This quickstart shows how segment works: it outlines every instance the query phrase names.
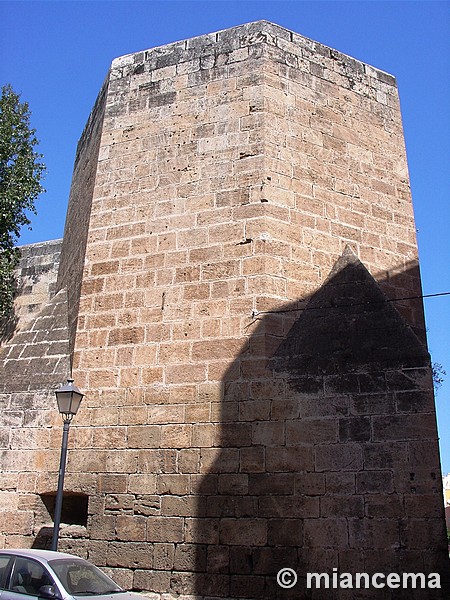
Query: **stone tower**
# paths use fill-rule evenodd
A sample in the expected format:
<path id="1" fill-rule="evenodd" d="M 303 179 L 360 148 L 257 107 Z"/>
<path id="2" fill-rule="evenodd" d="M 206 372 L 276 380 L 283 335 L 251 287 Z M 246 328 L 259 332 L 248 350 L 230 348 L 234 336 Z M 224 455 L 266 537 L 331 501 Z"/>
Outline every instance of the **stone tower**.
<path id="1" fill-rule="evenodd" d="M 50 392 L 69 370 L 86 396 L 71 430 L 61 548 L 80 554 L 107 568 L 124 586 L 153 593 L 155 598 L 388 598 L 391 591 L 371 588 L 349 596 L 347 590 L 307 590 L 307 572 L 439 573 L 443 586 L 448 567 L 432 380 L 426 345 L 414 223 L 397 90 L 394 77 L 271 23 L 261 21 L 115 59 L 79 144 L 56 285 L 35 318 L 21 327 L 2 350 L 1 392 L 2 490 L 1 545 L 44 545 L 51 522 L 61 429 Z M 285 566 L 297 571 L 299 583 L 290 590 L 277 586 L 276 573 Z M 446 597 L 442 589 L 423 589 L 414 597 L 433 600 Z M 411 590 L 396 589 L 396 598 L 413 598 Z"/>

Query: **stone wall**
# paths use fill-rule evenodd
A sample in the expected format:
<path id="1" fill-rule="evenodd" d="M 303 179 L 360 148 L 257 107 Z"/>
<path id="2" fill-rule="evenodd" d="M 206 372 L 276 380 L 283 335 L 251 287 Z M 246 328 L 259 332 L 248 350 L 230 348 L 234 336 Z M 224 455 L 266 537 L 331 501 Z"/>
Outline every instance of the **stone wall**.
<path id="1" fill-rule="evenodd" d="M 67 305 L 65 290 L 56 293 L 56 284 L 62 239 L 20 247 L 21 257 L 17 272 L 18 294 L 15 300 L 15 316 L 5 329 L 6 334 L 0 349 L 0 544 L 4 546 L 30 546 L 42 523 L 50 518 L 38 494 L 41 490 L 38 483 L 39 475 L 42 481 L 48 471 L 53 471 L 55 481 L 58 467 L 58 447 L 60 443 L 59 418 L 53 391 L 70 373 L 68 350 Z M 55 489 L 53 481 L 49 489 Z"/>
<path id="2" fill-rule="evenodd" d="M 38 313 L 56 292 L 56 281 L 61 250 L 62 240 L 56 240 L 47 242 L 28 245 L 20 248 L 20 260 L 16 270 L 17 289 L 14 310 L 14 316 L 9 323 L 5 323 L 2 328 L 3 334 L 1 341 L 3 345 L 11 334 L 18 331 L 35 318 Z"/>
<path id="3" fill-rule="evenodd" d="M 275 25 L 263 21 L 115 59 L 102 94 L 102 110 L 93 113 L 94 149 L 82 145 L 77 164 L 88 164 L 92 195 L 84 210 L 86 252 L 76 262 L 81 284 L 74 341 L 74 378 L 87 395 L 72 427 L 66 490 L 89 497 L 86 529 L 62 540 L 61 548 L 80 554 L 107 568 L 123 585 L 163 598 L 307 598 L 304 576 L 307 571 L 438 571 L 444 576 L 448 563 L 431 373 L 425 341 L 422 300 L 403 300 L 421 293 L 414 225 L 397 91 L 393 77 Z M 278 588 L 274 577 L 281 566 L 295 568 L 301 580 L 291 591 Z M 56 473 L 38 469 L 34 493 L 51 492 Z M 4 542 L 34 543 L 31 537 L 13 538 L 6 527 Z M 426 590 L 419 598 L 439 599 L 439 592 Z M 35 533 L 44 520 L 35 508 Z M 360 597 L 388 597 L 372 590 Z M 73 189 L 81 189 L 78 166 Z M 74 193 L 68 215 L 78 209 Z M 66 241 L 67 257 L 74 242 Z M 337 589 L 335 598 L 349 597 Z"/>
<path id="4" fill-rule="evenodd" d="M 67 293 L 68 305 L 68 317 L 70 341 L 70 358 L 72 363 L 79 304 L 90 215 L 93 189 L 97 172 L 97 164 L 103 116 L 105 105 L 106 82 L 100 91 L 93 109 L 78 144 L 75 161 L 67 214 L 57 282 L 57 291 L 65 289 Z"/>

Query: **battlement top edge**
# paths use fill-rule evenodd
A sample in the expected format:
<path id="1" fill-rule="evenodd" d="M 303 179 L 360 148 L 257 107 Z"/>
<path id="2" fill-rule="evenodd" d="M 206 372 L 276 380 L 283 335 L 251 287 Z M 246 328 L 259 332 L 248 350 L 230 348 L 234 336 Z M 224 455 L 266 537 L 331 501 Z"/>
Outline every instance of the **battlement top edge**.
<path id="1" fill-rule="evenodd" d="M 49 240 L 37 242 L 26 244 L 22 244 L 17 246 L 18 250 L 23 254 L 30 250 L 36 251 L 41 248 L 43 251 L 50 250 L 55 247 L 61 246 L 63 241 L 62 237 L 57 239 Z"/>
<path id="2" fill-rule="evenodd" d="M 176 52 L 180 54 L 180 62 L 183 62 L 182 52 L 186 55 L 186 60 L 190 60 L 189 51 L 203 47 L 206 53 L 208 48 L 219 47 L 222 52 L 230 51 L 265 41 L 285 49 L 289 43 L 296 45 L 302 45 L 311 52 L 324 56 L 329 56 L 337 60 L 348 63 L 351 69 L 352 64 L 357 68 L 365 68 L 366 73 L 381 80 L 388 85 L 396 86 L 395 76 L 385 71 L 324 44 L 272 22 L 265 20 L 258 20 L 210 33 L 203 34 L 138 51 L 114 58 L 111 65 L 111 71 L 121 70 L 125 67 L 130 67 L 155 56 L 161 57 Z"/>

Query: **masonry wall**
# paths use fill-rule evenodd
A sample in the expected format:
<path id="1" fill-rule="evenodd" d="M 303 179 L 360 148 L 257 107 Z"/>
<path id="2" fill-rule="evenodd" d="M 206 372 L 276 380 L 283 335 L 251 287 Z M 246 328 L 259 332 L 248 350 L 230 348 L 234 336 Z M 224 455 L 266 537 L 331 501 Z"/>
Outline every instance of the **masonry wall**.
<path id="1" fill-rule="evenodd" d="M 63 382 L 70 371 L 68 354 L 67 305 L 65 291 L 57 292 L 56 284 L 62 241 L 53 241 L 20 247 L 21 257 L 17 270 L 18 295 L 15 300 L 15 318 L 5 325 L 0 351 L 0 541 L 2 547 L 26 547 L 32 544 L 43 523 L 51 519 L 38 493 L 56 489 L 58 462 L 58 450 L 60 443 L 59 417 L 56 410 L 53 389 Z"/>
<path id="2" fill-rule="evenodd" d="M 20 252 L 20 260 L 16 270 L 17 287 L 14 316 L 9 323 L 2 323 L 1 330 L 1 344 L 5 344 L 9 337 L 21 329 L 36 316 L 40 309 L 44 307 L 55 293 L 61 247 L 61 239 L 48 242 L 33 244 L 21 247 Z"/>
<path id="3" fill-rule="evenodd" d="M 125 586 L 165 597 L 308 598 L 303 575 L 309 570 L 420 571 L 445 573 L 447 559 L 434 406 L 421 300 L 401 300 L 421 293 L 414 225 L 397 92 L 393 77 L 270 23 L 260 22 L 115 59 L 105 89 L 104 112 L 93 120 L 100 142 L 89 215 L 83 268 L 74 349 L 74 378 L 87 395 L 71 430 L 67 490 L 89 494 L 87 528 L 80 538 L 65 538 L 61 547 L 84 555 L 109 569 Z M 298 571 L 300 582 L 291 592 L 276 586 L 275 572 L 286 565 Z M 82 148 L 78 161 L 91 160 L 95 153 Z M 417 597 L 439 598 L 435 589 Z"/>
<path id="4" fill-rule="evenodd" d="M 91 210 L 92 197 L 97 171 L 98 154 L 105 106 L 106 81 L 101 89 L 78 144 L 77 149 L 64 231 L 64 235 L 57 281 L 57 290 L 67 290 L 67 316 L 69 328 L 70 344 L 70 360 L 72 364 L 81 288 L 87 240 Z"/>

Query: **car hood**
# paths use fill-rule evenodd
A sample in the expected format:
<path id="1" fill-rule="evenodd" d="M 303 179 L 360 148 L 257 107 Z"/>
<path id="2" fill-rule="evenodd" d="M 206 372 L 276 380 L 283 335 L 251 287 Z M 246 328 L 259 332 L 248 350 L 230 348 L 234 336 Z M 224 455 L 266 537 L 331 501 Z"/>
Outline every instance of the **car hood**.
<path id="1" fill-rule="evenodd" d="M 124 592 L 113 593 L 102 595 L 91 595 L 69 596 L 69 598 L 76 600 L 90 600 L 95 598 L 97 600 L 145 600 L 145 595 L 133 592 L 123 591 Z"/>

